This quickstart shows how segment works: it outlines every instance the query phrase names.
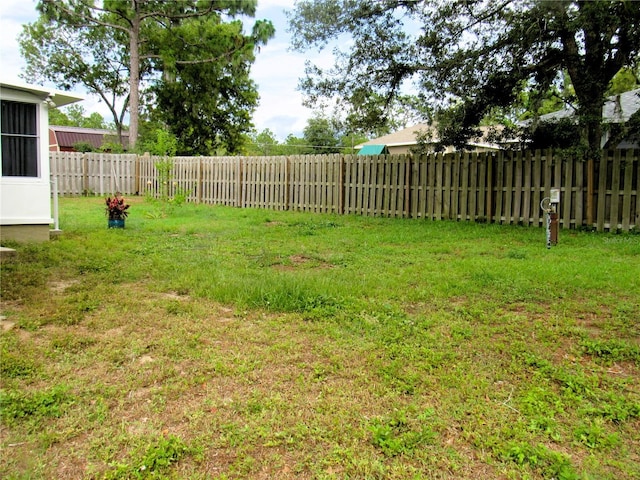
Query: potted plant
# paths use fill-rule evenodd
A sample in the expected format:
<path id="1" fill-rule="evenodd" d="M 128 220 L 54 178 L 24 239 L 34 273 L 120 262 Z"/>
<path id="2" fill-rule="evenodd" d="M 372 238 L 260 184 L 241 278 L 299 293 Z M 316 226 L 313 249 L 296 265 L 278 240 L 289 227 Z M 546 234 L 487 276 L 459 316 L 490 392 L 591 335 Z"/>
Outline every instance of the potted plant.
<path id="1" fill-rule="evenodd" d="M 124 199 L 119 192 L 116 192 L 115 196 L 106 198 L 106 212 L 108 216 L 108 228 L 124 228 L 125 224 L 125 219 L 128 215 L 129 204 L 126 204 Z"/>

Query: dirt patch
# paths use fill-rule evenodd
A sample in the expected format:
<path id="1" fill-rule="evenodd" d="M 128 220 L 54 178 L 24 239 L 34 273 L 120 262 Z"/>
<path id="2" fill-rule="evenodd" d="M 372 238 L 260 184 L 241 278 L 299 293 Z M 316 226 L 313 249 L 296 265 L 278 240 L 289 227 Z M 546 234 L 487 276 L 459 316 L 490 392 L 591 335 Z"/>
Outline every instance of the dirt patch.
<path id="1" fill-rule="evenodd" d="M 180 294 L 179 292 L 175 292 L 169 291 L 171 292 L 165 292 L 161 294 L 161 297 L 166 299 L 182 301 L 187 300 L 190 298 L 186 295 Z"/>
<path id="2" fill-rule="evenodd" d="M 300 254 L 296 254 L 288 257 L 286 262 L 274 264 L 272 268 L 285 271 L 290 271 L 299 268 L 304 268 L 327 269 L 333 268 L 333 265 L 320 259 L 310 257 Z"/>
<path id="3" fill-rule="evenodd" d="M 5 318 L 7 317 L 1 316 L 0 317 L 0 329 L 5 332 L 10 330 L 14 328 L 15 324 L 15 322 L 10 321 Z"/>
<path id="4" fill-rule="evenodd" d="M 312 260 L 310 258 L 303 255 L 293 255 L 289 257 L 289 260 L 294 264 L 303 264 L 308 262 Z"/>
<path id="5" fill-rule="evenodd" d="M 53 293 L 60 294 L 64 293 L 67 289 L 79 283 L 79 280 L 72 279 L 70 280 L 59 280 L 50 282 L 48 286 L 50 291 Z"/>

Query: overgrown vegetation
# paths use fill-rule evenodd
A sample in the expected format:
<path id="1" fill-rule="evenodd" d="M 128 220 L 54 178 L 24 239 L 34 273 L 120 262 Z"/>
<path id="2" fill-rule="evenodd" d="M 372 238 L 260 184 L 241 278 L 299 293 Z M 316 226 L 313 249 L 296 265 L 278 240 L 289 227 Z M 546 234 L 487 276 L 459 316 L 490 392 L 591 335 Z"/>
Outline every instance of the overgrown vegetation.
<path id="1" fill-rule="evenodd" d="M 16 245 L 17 256 L 2 263 L 1 395 L 2 431 L 1 478 L 181 478 L 204 479 L 257 478 L 433 478 L 630 479 L 640 477 L 640 358 L 640 237 L 561 231 L 559 246 L 546 250 L 543 229 L 481 224 L 320 215 L 185 204 L 171 209 L 165 217 L 152 215 L 157 206 L 136 198 L 125 230 L 106 229 L 100 198 L 61 199 L 61 237 L 41 245 Z"/>

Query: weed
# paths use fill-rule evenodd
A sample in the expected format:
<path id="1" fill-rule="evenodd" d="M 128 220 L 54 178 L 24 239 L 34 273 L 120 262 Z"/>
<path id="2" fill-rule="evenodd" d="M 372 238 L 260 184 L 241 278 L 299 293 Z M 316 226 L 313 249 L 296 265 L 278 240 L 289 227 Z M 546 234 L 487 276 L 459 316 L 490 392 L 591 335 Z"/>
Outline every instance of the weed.
<path id="1" fill-rule="evenodd" d="M 53 323 L 70 326 L 78 324 L 89 314 L 95 311 L 100 305 L 100 300 L 86 292 L 79 292 L 65 298 L 59 307 L 49 320 Z"/>
<path id="2" fill-rule="evenodd" d="M 595 421 L 581 425 L 574 430 L 574 439 L 592 449 L 612 447 L 620 443 L 620 439 L 617 433 L 608 433 L 604 425 L 601 421 Z"/>
<path id="3" fill-rule="evenodd" d="M 2 353 L 2 360 L 0 364 L 0 376 L 7 378 L 13 378 L 28 377 L 37 373 L 38 369 L 37 365 L 32 359 L 23 357 L 24 355 L 9 353 Z"/>
<path id="4" fill-rule="evenodd" d="M 59 385 L 47 390 L 28 394 L 12 390 L 4 391 L 0 391 L 0 414 L 2 419 L 7 423 L 12 424 L 33 418 L 56 417 L 60 417 L 74 402 L 73 397 L 68 393 L 69 389 L 66 385 Z"/>
<path id="5" fill-rule="evenodd" d="M 144 446 L 140 447 L 130 455 L 131 459 L 126 462 L 115 462 L 111 464 L 111 468 L 105 475 L 105 480 L 131 479 L 142 479 L 164 477 L 163 473 L 171 466 L 180 460 L 183 456 L 191 451 L 181 439 L 172 435 L 158 438 Z"/>
<path id="6" fill-rule="evenodd" d="M 59 335 L 53 336 L 51 343 L 51 347 L 55 350 L 65 351 L 71 353 L 79 353 L 97 343 L 96 338 L 86 337 L 81 337 L 67 333 L 64 333 Z"/>
<path id="7" fill-rule="evenodd" d="M 621 361 L 631 361 L 640 366 L 640 347 L 618 339 L 604 340 L 596 340 L 586 339 L 581 342 L 581 348 L 587 355 L 591 355 L 596 357 L 608 364 Z"/>
<path id="8" fill-rule="evenodd" d="M 407 455 L 413 454 L 414 450 L 420 446 L 430 443 L 435 439 L 436 435 L 426 421 L 435 413 L 431 410 L 427 410 L 420 415 L 412 422 L 408 417 L 409 412 L 405 410 L 396 410 L 388 417 L 380 419 L 375 419 L 370 423 L 369 428 L 372 436 L 371 440 L 374 446 L 378 447 L 385 455 L 391 457 L 402 454 Z"/>
<path id="9" fill-rule="evenodd" d="M 595 405 L 584 408 L 585 414 L 592 416 L 601 417 L 615 423 L 619 423 L 640 418 L 640 402 L 631 400 L 618 394 L 612 393 L 598 400 Z"/>
<path id="10" fill-rule="evenodd" d="M 564 410 L 564 404 L 562 398 L 547 386 L 537 385 L 522 393 L 519 399 L 519 408 L 523 413 L 535 416 L 539 415 L 552 416 L 558 412 L 562 413 Z"/>
<path id="11" fill-rule="evenodd" d="M 34 358 L 36 352 L 30 351 L 29 347 L 18 341 L 17 337 L 13 335 L 5 333 L 0 338 L 0 378 L 25 378 L 33 376 L 39 373 L 40 367 Z"/>
<path id="12" fill-rule="evenodd" d="M 540 472 L 544 478 L 555 478 L 559 480 L 577 480 L 579 477 L 569 458 L 563 454 L 552 450 L 543 445 L 534 446 L 524 443 L 517 443 L 512 445 L 503 453 L 503 458 L 510 460 L 522 466 L 528 465 L 535 470 Z"/>
<path id="13" fill-rule="evenodd" d="M 558 425 L 555 419 L 548 416 L 542 415 L 537 415 L 529 420 L 528 429 L 533 432 L 540 432 L 557 442 L 561 440 L 561 436 L 558 429 Z"/>

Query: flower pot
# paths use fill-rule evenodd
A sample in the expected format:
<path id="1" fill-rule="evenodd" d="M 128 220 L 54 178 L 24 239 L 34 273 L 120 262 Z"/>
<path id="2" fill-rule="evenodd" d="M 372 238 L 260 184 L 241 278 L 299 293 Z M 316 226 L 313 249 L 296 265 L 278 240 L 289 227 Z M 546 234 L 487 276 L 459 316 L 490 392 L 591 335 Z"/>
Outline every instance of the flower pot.
<path id="1" fill-rule="evenodd" d="M 108 222 L 108 228 L 125 228 L 125 220 L 123 219 L 109 219 Z"/>

